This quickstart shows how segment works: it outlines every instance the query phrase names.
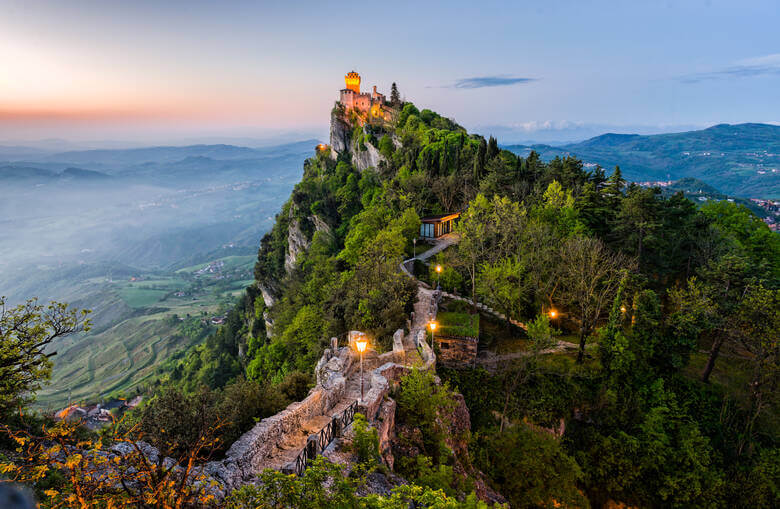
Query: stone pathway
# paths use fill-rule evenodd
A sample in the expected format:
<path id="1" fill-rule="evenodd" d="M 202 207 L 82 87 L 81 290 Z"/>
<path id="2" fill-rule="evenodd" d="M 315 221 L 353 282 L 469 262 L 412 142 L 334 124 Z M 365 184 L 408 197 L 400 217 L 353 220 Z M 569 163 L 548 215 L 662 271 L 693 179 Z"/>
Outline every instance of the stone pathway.
<path id="1" fill-rule="evenodd" d="M 309 436 L 318 432 L 328 425 L 334 415 L 342 413 L 347 407 L 360 398 L 360 369 L 356 365 L 347 378 L 343 395 L 328 411 L 329 415 L 317 415 L 308 419 L 292 432 L 286 433 L 275 447 L 263 458 L 252 466 L 254 471 L 259 472 L 266 468 L 280 470 L 292 463 L 305 447 Z M 418 281 L 417 299 L 414 306 L 414 313 L 409 333 L 402 337 L 406 365 L 417 365 L 423 363 L 423 359 L 418 350 L 416 338 L 419 332 L 425 330 L 429 322 L 436 317 L 437 303 L 437 292 Z M 364 375 L 363 384 L 364 394 L 368 394 L 372 387 L 372 371 L 379 366 L 379 359 L 375 352 L 364 357 Z M 456 234 L 449 234 L 440 238 L 433 247 L 417 256 L 421 260 L 426 260 L 450 246 L 458 242 L 459 238 Z M 404 265 L 414 259 L 402 263 L 401 268 L 408 276 L 413 277 Z"/>
<path id="2" fill-rule="evenodd" d="M 312 417 L 303 423 L 300 428 L 293 433 L 287 434 L 262 464 L 256 465 L 256 470 L 259 472 L 266 468 L 280 470 L 295 460 L 304 448 L 309 436 L 318 432 L 328 425 L 333 415 L 340 414 L 355 401 L 360 399 L 360 369 L 356 368 L 347 379 L 345 392 L 341 399 L 331 408 L 328 415 L 320 415 Z M 364 358 L 364 376 L 363 385 L 364 393 L 368 393 L 371 387 L 371 371 L 378 367 L 377 356 L 371 358 Z"/>
<path id="3" fill-rule="evenodd" d="M 458 243 L 460 239 L 459 234 L 453 232 L 442 236 L 435 240 L 435 246 L 416 256 L 417 259 L 424 261 L 439 253 L 450 246 Z"/>

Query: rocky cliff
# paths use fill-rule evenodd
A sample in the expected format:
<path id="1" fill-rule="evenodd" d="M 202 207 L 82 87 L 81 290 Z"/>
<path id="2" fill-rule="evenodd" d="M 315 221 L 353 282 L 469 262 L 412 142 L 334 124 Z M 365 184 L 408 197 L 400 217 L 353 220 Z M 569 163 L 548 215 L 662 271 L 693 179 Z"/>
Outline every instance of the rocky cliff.
<path id="1" fill-rule="evenodd" d="M 349 154 L 352 165 L 361 172 L 371 167 L 376 168 L 384 158 L 372 144 L 368 143 L 361 144 L 354 140 L 352 135 L 353 131 L 352 127 L 345 121 L 339 111 L 335 110 L 331 113 L 330 138 L 331 158 L 336 159 L 345 152 Z M 366 134 L 365 125 L 364 127 L 363 134 Z"/>

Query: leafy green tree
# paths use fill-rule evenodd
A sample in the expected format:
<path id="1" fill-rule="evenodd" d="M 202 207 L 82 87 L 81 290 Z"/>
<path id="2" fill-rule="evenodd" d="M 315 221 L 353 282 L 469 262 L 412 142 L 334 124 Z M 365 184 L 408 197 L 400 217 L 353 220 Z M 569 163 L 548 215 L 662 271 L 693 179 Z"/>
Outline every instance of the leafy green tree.
<path id="1" fill-rule="evenodd" d="M 567 454 L 558 439 L 541 432 L 532 431 L 522 424 L 517 424 L 500 433 L 482 433 L 475 439 L 481 446 L 476 461 L 479 468 L 489 476 L 497 490 L 509 499 L 511 507 L 523 508 L 590 507 L 588 501 L 580 492 L 577 485 L 582 476 L 582 472 L 574 459 Z"/>
<path id="2" fill-rule="evenodd" d="M 435 376 L 432 372 L 414 369 L 401 379 L 400 388 L 396 396 L 398 417 L 399 421 L 412 424 L 420 429 L 424 454 L 432 458 L 434 465 L 440 464 L 442 459 L 447 456 L 445 439 L 450 423 L 447 418 L 454 408 L 456 403 L 448 386 L 436 384 Z"/>
<path id="3" fill-rule="evenodd" d="M 15 307 L 7 307 L 4 296 L 0 300 L 0 415 L 30 402 L 41 383 L 50 377 L 52 365 L 51 357 L 57 353 L 50 348 L 55 339 L 90 330 L 89 310 L 76 310 L 63 303 L 52 302 L 47 305 L 40 304 L 35 298 Z"/>
<path id="4" fill-rule="evenodd" d="M 624 252 L 637 258 L 639 269 L 643 268 L 649 243 L 651 250 L 657 242 L 657 232 L 661 226 L 659 207 L 656 197 L 661 191 L 657 188 L 643 188 L 633 183 L 629 186 L 626 196 L 621 200 L 613 231 L 621 239 Z"/>
<path id="5" fill-rule="evenodd" d="M 389 495 L 378 495 L 374 494 L 362 497 L 358 495 L 357 491 L 364 481 L 345 476 L 342 466 L 331 463 L 319 455 L 300 477 L 285 475 L 277 471 L 266 470 L 259 476 L 261 482 L 255 485 L 247 485 L 232 492 L 225 502 L 225 508 L 230 509 L 280 508 L 317 509 L 327 507 L 365 509 L 407 509 L 411 507 L 425 507 L 431 509 L 487 509 L 488 505 L 478 499 L 472 494 L 459 501 L 441 491 L 414 485 L 404 485 L 396 487 Z"/>
<path id="6" fill-rule="evenodd" d="M 523 278 L 525 270 L 521 262 L 514 257 L 510 257 L 498 261 L 493 264 L 485 262 L 480 266 L 476 282 L 478 295 L 482 296 L 482 301 L 509 317 L 517 318 L 522 316 L 522 312 L 527 305 L 532 291 L 527 284 L 527 279 Z"/>
<path id="7" fill-rule="evenodd" d="M 726 201 L 711 201 L 703 205 L 701 210 L 707 216 L 712 219 L 716 228 L 726 237 L 736 242 L 737 246 L 744 250 L 758 270 L 763 268 L 775 281 L 776 286 L 780 277 L 780 236 L 772 232 L 764 222 L 744 206 Z"/>
<path id="8" fill-rule="evenodd" d="M 549 185 L 543 195 L 542 201 L 533 211 L 533 216 L 551 225 L 556 232 L 561 237 L 567 237 L 573 234 L 582 233 L 585 229 L 579 219 L 573 196 L 571 190 L 565 191 L 558 181 L 554 180 Z"/>
<path id="9" fill-rule="evenodd" d="M 587 237 L 575 236 L 566 240 L 561 248 L 560 285 L 560 297 L 570 311 L 570 316 L 579 322 L 579 351 L 577 360 L 581 363 L 584 355 L 586 339 L 593 331 L 613 297 L 620 283 L 622 271 L 631 268 L 632 262 L 622 254 L 610 252 L 599 240 Z"/>
<path id="10" fill-rule="evenodd" d="M 356 413 L 354 417 L 353 430 L 353 438 L 351 446 L 353 452 L 357 458 L 358 463 L 362 465 L 364 469 L 368 470 L 378 465 L 380 458 L 379 443 L 377 430 L 369 425 L 364 415 L 360 413 Z"/>

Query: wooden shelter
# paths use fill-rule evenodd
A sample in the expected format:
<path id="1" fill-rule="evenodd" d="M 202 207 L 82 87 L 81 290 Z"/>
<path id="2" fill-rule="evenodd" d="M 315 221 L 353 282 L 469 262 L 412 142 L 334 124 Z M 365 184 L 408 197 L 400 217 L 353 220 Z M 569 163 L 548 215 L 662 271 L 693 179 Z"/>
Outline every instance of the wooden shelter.
<path id="1" fill-rule="evenodd" d="M 454 221 L 459 217 L 459 213 L 452 213 L 433 216 L 428 216 L 421 218 L 420 237 L 425 238 L 437 238 L 453 231 L 454 227 Z"/>

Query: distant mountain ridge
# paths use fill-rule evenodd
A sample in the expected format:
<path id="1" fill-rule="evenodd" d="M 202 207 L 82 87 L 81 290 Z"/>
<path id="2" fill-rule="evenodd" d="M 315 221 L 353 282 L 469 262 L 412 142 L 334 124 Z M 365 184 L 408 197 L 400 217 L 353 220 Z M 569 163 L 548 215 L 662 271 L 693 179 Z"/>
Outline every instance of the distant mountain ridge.
<path id="1" fill-rule="evenodd" d="M 548 145 L 511 145 L 503 147 L 518 154 L 525 155 L 534 149 L 544 160 L 570 155 L 580 158 L 587 164 L 599 164 L 610 172 L 617 164 L 626 178 L 635 181 L 645 181 L 676 180 L 684 178 L 696 178 L 730 195 L 760 198 L 780 198 L 780 126 L 755 123 L 736 124 L 719 124 L 703 130 L 652 135 L 622 134 L 608 133 L 580 142 L 556 147 Z"/>
<path id="2" fill-rule="evenodd" d="M 15 165 L 5 165 L 0 167 L 0 181 L 16 180 L 46 182 L 56 180 L 70 181 L 75 180 L 83 181 L 96 180 L 103 180 L 112 178 L 111 176 L 101 172 L 73 167 L 68 167 L 61 172 L 57 172 L 47 169 L 29 166 Z"/>
<path id="3" fill-rule="evenodd" d="M 164 146 L 124 149 L 102 149 L 43 154 L 30 160 L 2 162 L 3 157 L 0 151 L 0 181 L 26 183 L 51 183 L 61 181 L 99 181 L 110 177 L 132 181 L 170 185 L 177 185 L 183 182 L 190 182 L 192 178 L 220 181 L 227 179 L 234 181 L 252 180 L 262 175 L 261 169 L 274 168 L 287 163 L 290 158 L 297 159 L 309 154 L 318 140 L 305 140 L 273 147 L 251 148 L 225 144 L 209 145 Z"/>

